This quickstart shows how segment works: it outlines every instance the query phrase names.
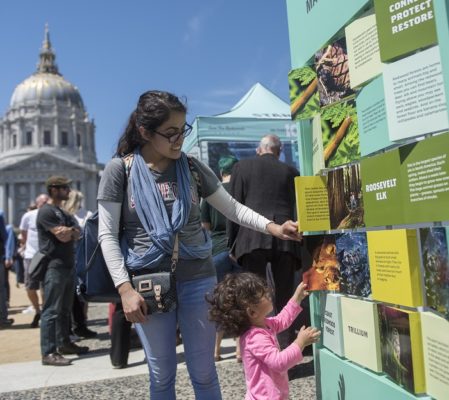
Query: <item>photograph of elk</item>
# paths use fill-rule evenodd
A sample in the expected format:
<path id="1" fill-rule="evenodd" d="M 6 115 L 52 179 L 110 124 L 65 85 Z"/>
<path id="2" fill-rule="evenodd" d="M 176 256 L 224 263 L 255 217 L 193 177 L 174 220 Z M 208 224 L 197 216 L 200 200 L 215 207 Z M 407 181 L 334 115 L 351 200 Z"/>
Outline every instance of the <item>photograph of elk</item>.
<path id="1" fill-rule="evenodd" d="M 357 163 L 333 170 L 328 172 L 328 187 L 329 209 L 331 229 L 351 229 L 365 226 L 364 219 L 364 210 L 362 192 L 362 186 L 360 170 L 360 164 Z"/>

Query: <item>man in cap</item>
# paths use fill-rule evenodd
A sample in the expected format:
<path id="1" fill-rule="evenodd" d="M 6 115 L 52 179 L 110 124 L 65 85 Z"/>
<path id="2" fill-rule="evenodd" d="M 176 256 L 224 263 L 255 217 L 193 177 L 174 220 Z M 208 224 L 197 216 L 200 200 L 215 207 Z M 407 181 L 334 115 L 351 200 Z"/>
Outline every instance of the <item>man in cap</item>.
<path id="1" fill-rule="evenodd" d="M 61 208 L 61 203 L 69 197 L 71 180 L 62 176 L 50 176 L 46 183 L 49 199 L 46 204 L 39 209 L 36 222 L 38 234 L 39 250 L 46 255 L 49 261 L 43 283 L 44 293 L 44 302 L 41 317 L 41 343 L 42 365 L 67 366 L 72 362 L 61 354 L 82 354 L 88 352 L 88 347 L 82 347 L 70 342 L 69 335 L 70 320 L 75 280 L 74 259 L 74 244 L 80 235 L 80 229 L 75 219 Z"/>

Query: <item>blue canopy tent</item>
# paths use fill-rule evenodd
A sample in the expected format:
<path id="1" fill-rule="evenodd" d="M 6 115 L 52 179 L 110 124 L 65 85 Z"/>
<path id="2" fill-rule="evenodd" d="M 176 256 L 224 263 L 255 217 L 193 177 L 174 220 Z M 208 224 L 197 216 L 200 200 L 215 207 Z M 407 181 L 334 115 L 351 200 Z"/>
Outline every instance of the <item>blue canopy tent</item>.
<path id="1" fill-rule="evenodd" d="M 195 156 L 214 167 L 209 162 L 209 153 L 208 148 L 211 143 L 257 143 L 265 134 L 275 134 L 280 137 L 282 142 L 291 144 L 297 140 L 296 124 L 291 121 L 290 106 L 285 102 L 266 88 L 261 83 L 256 83 L 242 98 L 238 103 L 227 112 L 213 116 L 207 117 L 199 116 L 194 119 L 192 132 L 184 141 L 183 150 L 187 153 Z"/>

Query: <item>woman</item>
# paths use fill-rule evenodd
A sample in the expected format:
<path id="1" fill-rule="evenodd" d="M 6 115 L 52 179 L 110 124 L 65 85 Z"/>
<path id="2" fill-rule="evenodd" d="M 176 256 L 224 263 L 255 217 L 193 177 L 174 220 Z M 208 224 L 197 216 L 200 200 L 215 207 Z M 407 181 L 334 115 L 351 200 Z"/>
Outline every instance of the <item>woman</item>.
<path id="1" fill-rule="evenodd" d="M 134 322 L 145 351 L 150 371 L 150 395 L 152 400 L 166 400 L 175 399 L 176 357 L 176 328 L 178 323 L 183 339 L 187 367 L 197 399 L 221 399 L 221 395 L 214 360 L 215 327 L 208 319 L 208 308 L 205 298 L 206 293 L 211 293 L 217 281 L 211 255 L 211 240 L 201 226 L 197 183 L 194 178 L 186 156 L 181 150 L 184 138 L 191 132 L 191 126 L 186 123 L 186 107 L 177 97 L 169 93 L 157 91 L 148 91 L 140 96 L 136 110 L 131 114 L 128 125 L 118 143 L 117 155 L 134 154 L 129 172 L 121 158 L 112 159 L 107 165 L 101 178 L 98 195 L 99 207 L 99 238 L 106 263 L 120 295 L 127 321 Z M 202 197 L 228 218 L 238 223 L 287 240 L 298 240 L 297 224 L 290 220 L 281 226 L 274 223 L 235 202 L 223 188 L 214 173 L 206 165 L 192 158 L 193 169 L 197 172 Z M 174 236 L 179 233 L 179 260 L 176 270 L 178 306 L 175 312 L 146 315 L 147 307 L 143 297 L 135 290 L 130 282 L 128 270 L 139 271 L 169 266 L 174 244 Z M 121 253 L 119 234 L 122 229 L 123 233 L 121 240 L 125 256 Z"/>
<path id="2" fill-rule="evenodd" d="M 74 299 L 72 309 L 72 318 L 74 325 L 74 329 L 71 325 L 69 331 L 78 337 L 87 339 L 97 337 L 97 332 L 93 331 L 87 327 L 87 320 L 88 304 L 81 299 L 77 294 L 75 289 L 74 294 Z M 71 189 L 67 199 L 62 204 L 63 209 L 67 211 L 71 215 L 72 215 L 77 222 L 80 228 L 83 229 L 88 218 L 92 215 L 91 211 L 87 210 L 82 206 L 84 195 L 79 190 Z"/>
<path id="3" fill-rule="evenodd" d="M 85 209 L 82 205 L 84 199 L 84 195 L 80 191 L 72 189 L 69 194 L 69 198 L 63 204 L 63 208 L 73 216 L 76 220 L 81 228 L 83 228 L 88 218 L 92 215 L 91 211 Z"/>

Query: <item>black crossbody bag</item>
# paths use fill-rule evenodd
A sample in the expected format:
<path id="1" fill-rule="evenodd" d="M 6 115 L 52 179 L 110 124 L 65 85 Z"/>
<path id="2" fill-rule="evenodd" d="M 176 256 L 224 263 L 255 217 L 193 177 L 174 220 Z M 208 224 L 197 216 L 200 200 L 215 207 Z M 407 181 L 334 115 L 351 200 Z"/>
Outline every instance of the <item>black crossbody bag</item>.
<path id="1" fill-rule="evenodd" d="M 145 300 L 149 314 L 170 312 L 176 309 L 177 305 L 177 298 L 175 272 L 178 261 L 179 251 L 179 245 L 178 234 L 176 234 L 174 247 L 171 262 L 170 269 L 166 271 L 148 272 L 137 275 L 137 272 L 131 276 L 132 282 L 135 289 Z"/>

